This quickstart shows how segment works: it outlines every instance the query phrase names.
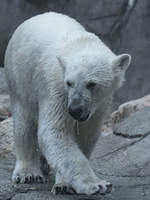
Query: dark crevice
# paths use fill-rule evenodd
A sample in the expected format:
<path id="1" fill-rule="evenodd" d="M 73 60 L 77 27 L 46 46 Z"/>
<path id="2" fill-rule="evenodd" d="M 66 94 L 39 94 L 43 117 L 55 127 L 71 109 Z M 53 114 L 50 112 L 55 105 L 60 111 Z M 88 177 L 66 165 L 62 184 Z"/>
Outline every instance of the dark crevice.
<path id="1" fill-rule="evenodd" d="M 138 138 L 142 138 L 142 139 L 149 135 L 150 135 L 150 132 L 146 133 L 143 135 L 144 134 L 130 135 L 118 132 L 117 132 L 112 133 L 116 136 L 120 136 L 125 138 L 132 139 Z"/>
<path id="2" fill-rule="evenodd" d="M 140 138 L 144 136 L 142 134 L 132 135 L 128 135 L 123 133 L 117 132 L 112 133 L 116 136 L 119 136 L 130 139 Z"/>
<path id="3" fill-rule="evenodd" d="M 122 32 L 121 30 L 123 26 L 124 27 L 127 25 L 129 18 L 135 7 L 137 3 L 137 0 L 133 0 L 133 4 L 130 6 L 129 4 L 130 0 L 128 0 L 128 2 L 124 10 L 124 12 L 123 17 L 118 20 L 115 24 L 110 34 L 111 38 L 116 32 L 116 31 L 120 30 L 120 36 Z"/>
<path id="4" fill-rule="evenodd" d="M 115 46 L 114 51 L 117 52 L 118 52 L 118 51 L 120 48 L 122 43 L 122 39 L 124 34 L 124 28 L 126 27 L 130 17 L 137 4 L 137 1 L 139 0 L 133 0 L 133 2 L 131 6 L 130 4 L 131 0 L 128 0 L 128 3 L 125 8 L 124 13 L 122 18 L 119 18 L 119 19 L 114 25 L 111 32 L 109 34 L 111 39 L 113 39 L 113 38 L 116 34 L 117 32 L 118 34 L 118 44 Z"/>
<path id="5" fill-rule="evenodd" d="M 149 135 L 150 135 L 150 132 L 144 134 L 130 135 L 118 132 L 114 132 L 112 133 L 116 136 L 118 136 L 130 139 L 140 138 L 143 139 Z"/>

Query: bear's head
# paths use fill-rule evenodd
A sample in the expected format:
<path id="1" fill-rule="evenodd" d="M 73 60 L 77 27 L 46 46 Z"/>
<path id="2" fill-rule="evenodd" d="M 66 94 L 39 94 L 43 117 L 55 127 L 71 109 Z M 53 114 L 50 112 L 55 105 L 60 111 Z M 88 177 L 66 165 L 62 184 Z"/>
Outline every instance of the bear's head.
<path id="1" fill-rule="evenodd" d="M 58 58 L 63 70 L 64 74 L 64 82 L 68 97 L 68 109 L 70 114 L 75 120 L 82 121 L 88 120 L 95 112 L 99 107 L 104 105 L 108 100 L 115 90 L 121 86 L 123 82 L 126 69 L 127 69 L 130 63 L 131 59 L 130 55 L 124 54 L 117 56 L 111 52 L 109 55 L 103 53 L 99 54 L 96 52 L 78 52 L 78 53 L 68 57 L 70 59 Z"/>

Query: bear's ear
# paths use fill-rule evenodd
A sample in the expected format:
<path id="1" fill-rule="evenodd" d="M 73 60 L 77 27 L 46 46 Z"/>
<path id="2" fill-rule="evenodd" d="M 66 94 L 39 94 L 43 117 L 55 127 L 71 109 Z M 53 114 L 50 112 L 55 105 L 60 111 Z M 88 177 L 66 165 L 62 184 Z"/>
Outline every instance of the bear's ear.
<path id="1" fill-rule="evenodd" d="M 65 72 L 66 64 L 65 60 L 60 57 L 57 57 L 57 59 L 59 63 L 62 68 L 63 72 Z"/>
<path id="2" fill-rule="evenodd" d="M 116 57 L 113 61 L 113 68 L 115 77 L 114 81 L 115 79 L 115 82 L 116 88 L 120 88 L 122 85 L 124 81 L 125 75 L 125 73 L 127 69 L 131 62 L 131 56 L 127 54 L 121 54 L 123 55 L 116 56 Z"/>
<path id="3" fill-rule="evenodd" d="M 117 56 L 113 62 L 113 66 L 116 67 L 117 67 L 121 70 L 126 71 L 131 62 L 131 56 L 128 54 L 122 54 L 118 56 Z"/>

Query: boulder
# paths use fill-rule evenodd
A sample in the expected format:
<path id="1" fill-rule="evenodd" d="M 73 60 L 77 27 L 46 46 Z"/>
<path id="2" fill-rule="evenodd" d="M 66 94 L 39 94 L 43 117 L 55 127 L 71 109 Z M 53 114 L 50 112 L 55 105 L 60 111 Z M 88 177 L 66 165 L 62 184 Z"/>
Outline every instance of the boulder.
<path id="1" fill-rule="evenodd" d="M 0 95 L 3 94 L 8 94 L 8 91 L 6 81 L 4 70 L 4 68 L 0 68 Z"/>
<path id="2" fill-rule="evenodd" d="M 114 129 L 119 126 L 119 127 L 121 126 L 122 128 L 122 122 L 120 125 L 120 122 L 124 120 L 123 124 L 125 122 L 124 118 L 125 119 L 131 115 L 135 112 L 143 109 L 144 108 L 150 107 L 150 95 L 148 95 L 141 98 L 134 100 L 130 101 L 120 105 L 117 110 L 107 116 L 105 121 L 104 122 L 102 129 L 102 134 L 106 135 L 111 134 L 114 132 Z M 134 126 L 138 126 L 138 128 L 141 124 L 141 128 L 143 126 L 146 126 L 145 122 L 141 121 L 140 125 L 139 123 L 140 122 L 136 120 L 139 118 L 135 118 L 135 120 L 133 127 L 132 125 L 133 119 L 130 125 L 131 129 L 135 127 Z M 128 118 L 127 121 L 130 121 L 130 118 Z M 148 116 L 146 114 L 145 118 L 150 116 Z M 126 127 L 127 128 L 125 123 L 124 127 Z M 128 130 L 128 134 L 130 131 L 131 130 Z M 118 129 L 119 132 L 118 133 L 121 131 Z M 141 120 L 143 119 L 144 120 L 142 117 Z M 132 120 L 132 115 L 131 118 Z M 140 111 L 139 113 L 141 113 Z M 144 118 L 144 115 L 143 116 Z M 146 122 L 147 124 L 147 121 Z M 131 134 L 132 136 L 132 133 Z M 135 134 L 136 136 L 136 133 Z"/>
<path id="3" fill-rule="evenodd" d="M 141 98 L 134 100 L 130 101 L 120 105 L 116 111 L 115 111 L 111 114 L 111 118 L 115 124 L 120 122 L 123 119 L 127 117 L 132 113 L 136 111 L 141 110 L 142 108 L 150 106 L 150 95 L 146 95 L 148 96 L 145 96 Z"/>
<path id="4" fill-rule="evenodd" d="M 4 95 L 0 95 L 0 121 L 1 121 L 11 116 L 10 105 L 10 100 L 9 95 L 5 94 L 7 95 L 2 94 Z"/>
<path id="5" fill-rule="evenodd" d="M 12 118 L 9 118 L 5 120 L 0 123 L 0 157 L 8 157 L 13 156 L 15 155 L 14 148 L 13 132 L 13 125 Z"/>
<path id="6" fill-rule="evenodd" d="M 133 113 L 128 117 L 124 119 L 118 124 L 116 126 L 114 132 L 115 135 L 118 135 L 130 138 L 135 138 L 148 136 L 146 135 L 150 134 L 150 122 L 149 124 L 150 116 L 150 106 L 149 106 Z"/>

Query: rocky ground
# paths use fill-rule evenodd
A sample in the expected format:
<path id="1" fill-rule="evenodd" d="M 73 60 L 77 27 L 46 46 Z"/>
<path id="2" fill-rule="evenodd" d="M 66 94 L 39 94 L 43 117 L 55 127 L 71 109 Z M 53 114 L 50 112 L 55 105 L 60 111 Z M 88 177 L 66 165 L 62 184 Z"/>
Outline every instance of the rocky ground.
<path id="1" fill-rule="evenodd" d="M 112 182 L 114 186 L 112 193 L 105 196 L 101 196 L 95 195 L 96 196 L 74 195 L 63 195 L 55 196 L 51 194 L 50 190 L 54 182 L 54 178 L 52 174 L 50 176 L 50 180 L 45 184 L 29 184 L 15 185 L 11 183 L 11 176 L 14 165 L 15 159 L 13 145 L 12 124 L 12 120 L 9 105 L 9 97 L 7 93 L 7 89 L 5 83 L 5 78 L 3 73 L 3 69 L 0 69 L 0 143 L 0 200 L 62 200 L 90 200 L 94 199 L 105 200 L 150 200 L 150 122 L 150 96 L 147 96 L 141 99 L 124 104 L 119 107 L 117 111 L 114 112 L 106 122 L 103 129 L 103 133 L 96 146 L 91 157 L 91 164 L 95 170 L 97 175 L 103 179 L 106 179 Z"/>

